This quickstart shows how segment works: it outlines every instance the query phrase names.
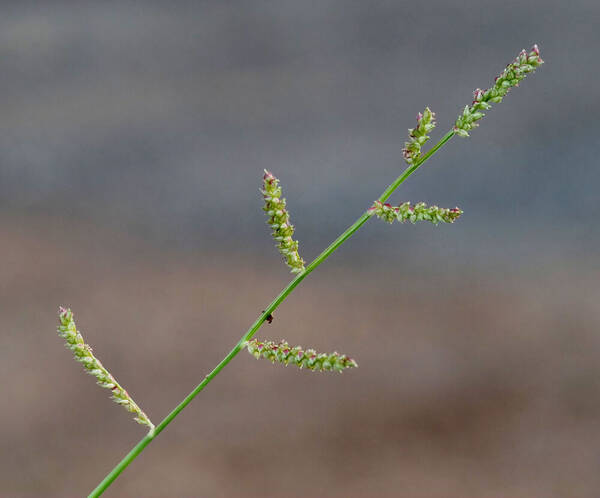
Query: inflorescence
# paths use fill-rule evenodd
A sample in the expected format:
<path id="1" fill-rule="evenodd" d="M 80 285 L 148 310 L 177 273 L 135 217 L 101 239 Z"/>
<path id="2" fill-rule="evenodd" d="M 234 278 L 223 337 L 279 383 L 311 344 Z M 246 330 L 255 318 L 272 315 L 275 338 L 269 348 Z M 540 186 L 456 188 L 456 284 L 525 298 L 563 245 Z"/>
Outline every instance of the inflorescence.
<path id="1" fill-rule="evenodd" d="M 265 202 L 263 209 L 267 214 L 268 218 L 267 222 L 273 231 L 272 234 L 277 244 L 278 249 L 292 273 L 299 273 L 305 270 L 304 261 L 300 256 L 298 250 L 298 241 L 293 240 L 294 227 L 289 220 L 289 214 L 286 208 L 286 199 L 281 197 L 282 191 L 279 185 L 279 180 L 266 169 L 263 178 L 263 187 L 262 192 Z"/>
<path id="2" fill-rule="evenodd" d="M 97 358 L 93 355 L 91 347 L 85 343 L 79 331 L 77 330 L 72 311 L 59 306 L 59 321 L 58 332 L 61 337 L 65 339 L 67 348 L 72 351 L 76 360 L 82 364 L 87 373 L 97 378 L 97 384 L 102 387 L 110 390 L 112 399 L 118 404 L 122 406 L 129 412 L 134 414 L 134 419 L 139 423 L 148 426 L 152 433 L 154 430 L 154 425 L 146 415 L 106 369 Z"/>
<path id="3" fill-rule="evenodd" d="M 440 208 L 437 206 L 428 206 L 422 202 L 412 205 L 408 201 L 398 206 L 393 206 L 387 203 L 383 203 L 379 201 L 375 201 L 372 207 L 368 210 L 371 215 L 375 215 L 379 218 L 389 223 L 396 221 L 403 223 L 407 221 L 414 223 L 418 221 L 429 221 L 436 225 L 441 222 L 448 223 L 452 223 L 464 212 L 458 208 Z"/>
<path id="4" fill-rule="evenodd" d="M 417 113 L 417 125 L 414 129 L 409 129 L 409 141 L 405 143 L 404 149 L 402 150 L 405 161 L 409 164 L 413 164 L 420 156 L 422 147 L 430 137 L 429 137 L 428 133 L 434 129 L 436 124 L 435 119 L 435 114 L 427 107 L 423 113 Z"/>
<path id="5" fill-rule="evenodd" d="M 293 364 L 301 368 L 306 368 L 313 371 L 336 371 L 341 373 L 344 369 L 357 367 L 357 363 L 346 355 L 340 354 L 336 352 L 330 353 L 318 353 L 312 349 L 303 350 L 301 346 L 297 346 L 291 347 L 285 340 L 278 343 L 271 341 L 260 341 L 255 338 L 245 343 L 248 352 L 258 359 L 262 358 L 266 358 L 273 362 L 277 362 L 286 365 Z"/>
<path id="6" fill-rule="evenodd" d="M 470 107 L 467 105 L 457 119 L 453 130 L 458 135 L 462 137 L 468 137 L 470 130 L 478 126 L 476 122 L 481 119 L 484 115 L 483 111 L 487 110 L 491 107 L 491 103 L 500 103 L 502 99 L 509 91 L 512 87 L 516 87 L 528 74 L 534 72 L 537 67 L 544 63 L 540 56 L 540 52 L 537 44 L 533 46 L 529 53 L 524 50 L 522 50 L 513 62 L 507 65 L 500 75 L 495 78 L 495 82 L 493 86 L 486 90 L 476 89 L 474 92 L 474 99 Z"/>
<path id="7" fill-rule="evenodd" d="M 298 274 L 269 306 L 270 314 L 263 314 L 234 348 L 215 368 L 159 425 L 159 431 L 168 425 L 243 347 L 257 359 L 263 358 L 286 365 L 291 364 L 314 371 L 332 371 L 341 372 L 349 368 L 357 368 L 357 363 L 347 355 L 336 353 L 319 353 L 312 349 L 304 349 L 300 346 L 291 346 L 285 341 L 276 342 L 247 339 L 255 334 L 264 321 L 272 322 L 272 312 L 307 274 L 303 261 L 298 252 L 298 242 L 292 238 L 294 233 L 278 179 L 265 169 L 262 192 L 264 199 L 264 209 L 279 251 L 292 272 Z M 475 90 L 472 104 L 466 106 L 453 127 L 426 155 L 422 156 L 422 149 L 435 125 L 435 114 L 428 108 L 417 115 L 417 126 L 409 131 L 409 137 L 403 149 L 403 156 L 409 167 L 386 190 L 379 199 L 387 199 L 395 189 L 427 159 L 455 135 L 467 137 L 493 103 L 499 103 L 512 87 L 518 86 L 519 82 L 543 63 L 538 48 L 535 44 L 529 52 L 521 51 L 515 60 L 496 78 L 493 86 L 485 91 L 480 89 Z M 146 415 L 93 354 L 91 347 L 86 344 L 76 326 L 71 310 L 60 307 L 58 332 L 74 355 L 75 359 L 82 364 L 87 373 L 94 376 L 100 386 L 110 390 L 113 400 L 133 414 L 136 421 L 149 427 L 149 434 L 132 450 L 121 461 L 94 490 L 89 496 L 99 497 L 110 484 L 136 457 L 156 435 L 155 427 Z M 309 265 L 309 270 L 316 268 L 373 215 L 391 224 L 395 221 L 406 222 L 428 221 L 434 224 L 454 222 L 463 212 L 458 208 L 449 209 L 426 205 L 423 201 L 412 206 L 408 201 L 396 207 L 378 200 L 360 218 L 343 233 Z"/>

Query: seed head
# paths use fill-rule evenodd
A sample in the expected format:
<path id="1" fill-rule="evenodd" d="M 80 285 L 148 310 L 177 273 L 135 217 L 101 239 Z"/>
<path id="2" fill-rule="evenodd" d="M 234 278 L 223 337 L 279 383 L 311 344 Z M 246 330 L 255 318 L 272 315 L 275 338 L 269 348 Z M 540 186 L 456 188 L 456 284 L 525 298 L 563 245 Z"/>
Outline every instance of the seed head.
<path id="1" fill-rule="evenodd" d="M 379 201 L 375 201 L 373 205 L 368 212 L 389 223 L 396 221 L 403 223 L 407 221 L 414 223 L 418 221 L 429 221 L 436 225 L 441 222 L 448 223 L 452 223 L 464 212 L 458 208 L 440 208 L 437 206 L 428 206 L 422 202 L 412 205 L 409 201 L 397 206 L 393 206 L 387 203 L 383 203 Z"/>
<path id="2" fill-rule="evenodd" d="M 304 261 L 300 256 L 298 250 L 298 242 L 293 239 L 294 227 L 289 220 L 289 214 L 286 208 L 286 199 L 281 197 L 282 191 L 279 185 L 279 180 L 271 173 L 266 170 L 263 179 L 263 189 L 261 189 L 265 203 L 263 209 L 266 213 L 268 218 L 267 222 L 273 231 L 272 234 L 278 249 L 292 273 L 299 273 L 305 270 Z"/>
<path id="3" fill-rule="evenodd" d="M 465 137 L 469 136 L 469 131 L 478 126 L 476 122 L 484 116 L 483 112 L 491 108 L 491 103 L 500 103 L 504 97 L 512 87 L 516 87 L 528 74 L 533 72 L 544 62 L 541 58 L 538 46 L 534 45 L 529 52 L 522 50 L 512 63 L 508 64 L 504 70 L 496 77 L 493 86 L 486 90 L 476 89 L 474 92 L 474 98 L 471 106 L 466 106 L 457 119 L 454 127 L 454 131 L 458 136 Z"/>
<path id="4" fill-rule="evenodd" d="M 90 346 L 85 343 L 79 331 L 77 330 L 72 311 L 61 306 L 59 309 L 59 318 L 58 333 L 66 342 L 66 347 L 72 351 L 76 360 L 82 364 L 87 373 L 95 377 L 98 385 L 111 391 L 111 398 L 118 404 L 122 406 L 129 412 L 134 414 L 134 420 L 141 424 L 148 426 L 151 432 L 154 431 L 154 426 L 147 416 L 94 355 Z"/>
<path id="5" fill-rule="evenodd" d="M 340 354 L 336 352 L 330 353 L 318 353 L 312 349 L 304 349 L 300 346 L 291 347 L 287 342 L 282 340 L 278 343 L 271 341 L 261 341 L 253 339 L 245 343 L 248 352 L 258 359 L 263 358 L 286 365 L 293 364 L 301 368 L 306 368 L 313 371 L 332 371 L 341 372 L 348 368 L 353 368 L 357 367 L 357 363 L 346 355 Z"/>
<path id="6" fill-rule="evenodd" d="M 417 125 L 414 129 L 409 129 L 409 141 L 405 143 L 405 146 L 402 152 L 405 160 L 408 164 L 413 164 L 420 156 L 422 147 L 430 137 L 429 137 L 428 133 L 435 128 L 435 114 L 427 107 L 423 113 L 417 113 Z"/>

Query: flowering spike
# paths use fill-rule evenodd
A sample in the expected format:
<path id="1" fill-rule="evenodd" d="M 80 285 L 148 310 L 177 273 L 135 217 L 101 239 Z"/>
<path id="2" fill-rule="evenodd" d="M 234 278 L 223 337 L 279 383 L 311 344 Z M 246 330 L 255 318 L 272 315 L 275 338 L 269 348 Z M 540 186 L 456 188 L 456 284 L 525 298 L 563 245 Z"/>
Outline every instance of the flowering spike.
<path id="1" fill-rule="evenodd" d="M 370 215 L 375 215 L 379 218 L 391 224 L 394 220 L 403 223 L 407 221 L 414 223 L 418 221 L 429 221 L 436 225 L 441 222 L 448 223 L 452 223 L 464 212 L 458 208 L 449 209 L 436 206 L 428 206 L 422 202 L 412 205 L 408 201 L 398 206 L 393 206 L 376 200 L 373 205 L 368 211 Z"/>
<path id="2" fill-rule="evenodd" d="M 285 262 L 290 268 L 292 273 L 299 273 L 305 270 L 304 261 L 300 256 L 298 252 L 298 242 L 293 239 L 294 227 L 289 220 L 289 214 L 286 208 L 286 199 L 281 197 L 282 191 L 279 185 L 279 180 L 266 169 L 263 178 L 263 189 L 261 189 L 265 202 L 263 209 L 267 214 L 268 218 L 267 222 L 273 230 L 272 234 L 276 242 L 277 248 L 282 255 Z"/>
<path id="3" fill-rule="evenodd" d="M 258 341 L 256 338 L 246 342 L 245 345 L 249 353 L 253 355 L 256 359 L 265 358 L 269 359 L 272 363 L 277 362 L 284 364 L 284 365 L 293 364 L 301 368 L 307 368 L 313 371 L 335 371 L 341 373 L 344 369 L 358 367 L 357 363 L 346 355 L 340 354 L 336 352 L 330 353 L 318 353 L 312 349 L 303 350 L 301 346 L 297 346 L 291 347 L 287 342 L 282 340 L 278 343 L 271 341 Z"/>
<path id="4" fill-rule="evenodd" d="M 466 107 L 457 119 L 454 127 L 454 131 L 458 136 L 465 137 L 469 136 L 469 131 L 478 126 L 476 122 L 481 119 L 484 115 L 483 111 L 488 110 L 492 103 L 500 103 L 502 99 L 509 91 L 513 87 L 518 86 L 519 82 L 545 62 L 541 59 L 538 46 L 534 44 L 529 53 L 524 50 L 522 50 L 512 63 L 508 64 L 504 70 L 495 79 L 494 85 L 490 88 L 486 90 L 476 89 L 474 92 L 474 98 L 472 104 Z"/>
<path id="5" fill-rule="evenodd" d="M 427 107 L 423 113 L 417 113 L 417 125 L 414 129 L 409 129 L 409 141 L 405 143 L 404 149 L 402 150 L 405 161 L 409 164 L 413 164 L 420 156 L 422 147 L 430 137 L 429 137 L 428 133 L 435 128 L 435 114 Z"/>
<path id="6" fill-rule="evenodd" d="M 122 406 L 129 412 L 134 414 L 134 420 L 141 424 L 148 426 L 151 433 L 154 431 L 154 425 L 147 416 L 138 406 L 124 389 L 119 385 L 115 379 L 92 353 L 92 348 L 85 343 L 80 333 L 76 328 L 72 311 L 59 306 L 59 319 L 58 334 L 65 339 L 67 348 L 72 351 L 76 360 L 82 364 L 87 373 L 97 378 L 97 384 L 104 388 L 111 390 L 111 397 L 118 404 Z"/>

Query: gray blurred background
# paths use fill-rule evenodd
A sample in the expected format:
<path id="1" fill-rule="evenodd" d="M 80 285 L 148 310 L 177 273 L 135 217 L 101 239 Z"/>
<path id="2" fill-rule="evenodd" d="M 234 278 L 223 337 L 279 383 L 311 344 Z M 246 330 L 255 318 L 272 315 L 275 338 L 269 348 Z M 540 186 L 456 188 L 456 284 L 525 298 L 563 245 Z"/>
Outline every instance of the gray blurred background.
<path id="1" fill-rule="evenodd" d="M 258 192 L 263 167 L 280 177 L 304 258 L 310 260 L 352 222 L 403 169 L 401 150 L 416 113 L 429 105 L 438 115 L 437 140 L 448 129 L 477 86 L 485 88 L 520 49 L 539 43 L 546 64 L 490 112 L 469 140 L 455 139 L 394 194 L 394 203 L 410 200 L 460 207 L 466 212 L 454 226 L 390 226 L 372 220 L 297 289 L 258 336 L 350 353 L 361 367 L 338 376 L 286 369 L 240 354 L 110 488 L 105 496 L 250 497 L 596 497 L 600 486 L 600 290 L 598 261 L 598 141 L 600 5 L 596 0 L 551 1 L 279 2 L 2 2 L 0 15 L 0 298 L 0 396 L 0 497 L 79 496 L 87 494 L 144 433 L 72 360 L 55 333 L 57 305 L 72 306 L 80 329 L 96 353 L 156 423 L 211 370 L 290 278 L 269 237 Z"/>

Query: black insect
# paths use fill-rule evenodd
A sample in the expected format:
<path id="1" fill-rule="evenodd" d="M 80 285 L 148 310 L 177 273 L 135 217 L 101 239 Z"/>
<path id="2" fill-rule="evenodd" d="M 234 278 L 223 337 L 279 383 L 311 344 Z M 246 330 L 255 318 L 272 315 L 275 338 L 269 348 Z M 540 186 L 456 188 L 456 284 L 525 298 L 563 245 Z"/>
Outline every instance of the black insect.
<path id="1" fill-rule="evenodd" d="M 270 324 L 272 323 L 274 318 L 272 314 L 270 313 L 265 317 L 266 321 Z M 265 310 L 263 310 L 262 312 L 263 314 Z"/>

